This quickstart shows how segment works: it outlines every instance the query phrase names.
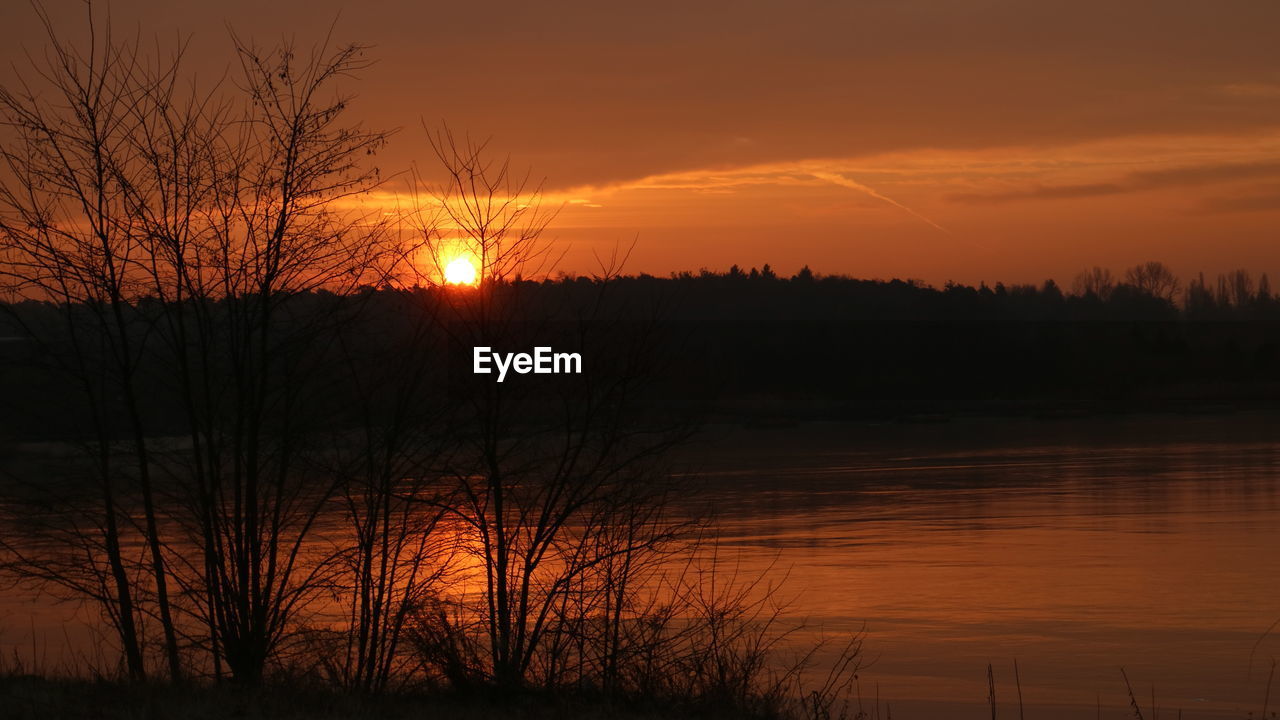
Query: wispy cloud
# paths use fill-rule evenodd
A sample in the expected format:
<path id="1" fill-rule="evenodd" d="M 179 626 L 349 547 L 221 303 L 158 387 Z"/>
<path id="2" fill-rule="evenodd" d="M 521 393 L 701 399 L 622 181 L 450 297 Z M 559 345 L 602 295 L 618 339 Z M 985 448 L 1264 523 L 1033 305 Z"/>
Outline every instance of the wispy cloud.
<path id="1" fill-rule="evenodd" d="M 831 182 L 835 184 L 862 192 L 872 197 L 883 201 L 910 214 L 942 232 L 949 232 L 945 228 L 909 207 L 883 194 L 868 186 L 845 177 L 837 173 L 825 172 L 812 172 L 813 176 Z"/>
<path id="2" fill-rule="evenodd" d="M 995 204 L 1026 200 L 1049 200 L 1104 196 L 1179 187 L 1193 187 L 1246 180 L 1280 178 L 1280 160 L 1248 163 L 1218 163 L 1129 172 L 1115 181 L 1073 184 L 1045 185 L 1036 183 L 1017 189 L 989 192 L 949 194 L 948 199 L 954 202 L 970 204 Z"/>
<path id="3" fill-rule="evenodd" d="M 1001 192 L 979 193 L 955 193 L 948 195 L 948 199 L 954 202 L 969 204 L 997 204 L 1023 200 L 1052 199 L 1067 199 L 1113 195 L 1128 191 L 1125 186 L 1117 183 L 1086 183 L 1077 184 L 1049 186 L 1034 184 L 1022 189 Z"/>
<path id="4" fill-rule="evenodd" d="M 650 227 L 676 221 L 694 224 L 733 223 L 725 213 L 753 213 L 765 203 L 774 202 L 779 217 L 795 212 L 811 219 L 819 215 L 847 218 L 835 222 L 859 222 L 848 212 L 883 206 L 886 212 L 901 213 L 904 223 L 918 221 L 947 234 L 952 230 L 936 218 L 945 203 L 977 207 L 1027 201 L 1066 201 L 1176 188 L 1217 187 L 1216 198 L 1183 200 L 1182 207 L 1205 213 L 1268 209 L 1267 195 L 1254 188 L 1238 188 L 1238 195 L 1223 190 L 1228 186 L 1280 180 L 1280 133 L 1245 137 L 1187 136 L 1124 138 L 1080 145 L 989 148 L 961 151 L 932 149 L 844 158 L 807 158 L 780 162 L 674 171 L 600 185 L 569 186 L 548 190 L 541 198 L 544 208 L 565 208 L 561 226 Z M 413 207 L 413 197 L 390 186 L 360 199 L 361 204 L 406 210 Z M 863 204 L 845 202 L 833 188 L 846 188 L 867 199 Z M 419 195 L 416 200 L 430 210 L 434 201 Z"/>
<path id="5" fill-rule="evenodd" d="M 1273 186 L 1262 192 L 1255 192 L 1235 195 L 1210 197 L 1203 200 L 1197 209 L 1199 213 L 1211 214 L 1219 213 L 1256 212 L 1280 211 L 1280 186 Z"/>

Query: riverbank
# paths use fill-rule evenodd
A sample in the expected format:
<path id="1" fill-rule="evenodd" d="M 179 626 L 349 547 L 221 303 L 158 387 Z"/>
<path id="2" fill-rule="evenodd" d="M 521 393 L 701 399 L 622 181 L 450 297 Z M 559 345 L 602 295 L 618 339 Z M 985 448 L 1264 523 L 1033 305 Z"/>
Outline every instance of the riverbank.
<path id="1" fill-rule="evenodd" d="M 672 720 L 694 716 L 714 720 L 742 717 L 709 704 L 699 707 L 651 702 L 631 698 L 624 702 L 580 695 L 533 693 L 504 697 L 478 692 L 469 694 L 412 692 L 371 697 L 341 692 L 320 684 L 286 684 L 251 690 L 228 685 L 198 684 L 179 686 L 128 683 L 105 680 L 80 680 L 21 675 L 0 675 L 0 715 L 10 720 L 222 720 L 353 720 L 365 718 L 384 720 L 430 720 L 436 718 L 452 720 Z"/>

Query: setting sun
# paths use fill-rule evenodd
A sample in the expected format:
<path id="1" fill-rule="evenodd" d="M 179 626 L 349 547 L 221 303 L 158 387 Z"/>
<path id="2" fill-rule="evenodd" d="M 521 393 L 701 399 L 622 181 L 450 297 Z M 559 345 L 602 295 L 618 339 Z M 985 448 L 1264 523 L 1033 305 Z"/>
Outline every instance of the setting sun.
<path id="1" fill-rule="evenodd" d="M 475 267 L 469 259 L 463 257 L 459 257 L 448 264 L 444 270 L 444 278 L 447 284 L 462 285 L 468 285 L 475 284 L 477 280 L 477 275 Z"/>

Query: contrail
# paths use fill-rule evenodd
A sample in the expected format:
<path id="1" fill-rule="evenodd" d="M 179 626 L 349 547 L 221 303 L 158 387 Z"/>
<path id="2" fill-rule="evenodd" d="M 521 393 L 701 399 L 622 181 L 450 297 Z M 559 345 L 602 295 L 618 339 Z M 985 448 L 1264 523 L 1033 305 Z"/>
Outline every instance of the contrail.
<path id="1" fill-rule="evenodd" d="M 809 172 L 813 177 L 831 182 L 837 185 L 860 191 L 903 210 L 942 232 L 950 234 L 948 230 L 923 215 L 895 200 L 880 193 L 872 188 L 835 173 L 821 172 Z"/>

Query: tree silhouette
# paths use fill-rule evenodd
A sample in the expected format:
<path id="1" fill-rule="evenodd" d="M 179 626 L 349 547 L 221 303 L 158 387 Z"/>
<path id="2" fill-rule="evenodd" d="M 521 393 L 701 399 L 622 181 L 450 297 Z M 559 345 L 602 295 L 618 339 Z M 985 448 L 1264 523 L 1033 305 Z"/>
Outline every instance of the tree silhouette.
<path id="1" fill-rule="evenodd" d="M 1179 286 L 1178 278 L 1161 262 L 1157 261 L 1149 261 L 1130 268 L 1125 272 L 1125 282 L 1139 291 L 1170 303 L 1174 302 Z"/>
<path id="2" fill-rule="evenodd" d="M 1074 293 L 1081 296 L 1092 296 L 1103 301 L 1108 300 L 1115 286 L 1115 282 L 1109 269 L 1095 266 L 1078 274 L 1074 280 L 1072 288 Z"/>

